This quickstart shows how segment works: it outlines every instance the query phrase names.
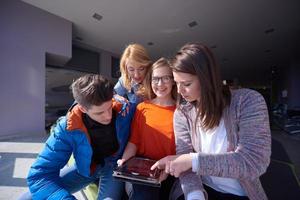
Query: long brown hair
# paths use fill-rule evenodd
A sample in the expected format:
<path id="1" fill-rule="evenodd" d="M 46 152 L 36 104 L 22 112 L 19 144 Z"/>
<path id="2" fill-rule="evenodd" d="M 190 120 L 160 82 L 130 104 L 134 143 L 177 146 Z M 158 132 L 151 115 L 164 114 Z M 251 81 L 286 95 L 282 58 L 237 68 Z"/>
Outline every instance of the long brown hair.
<path id="1" fill-rule="evenodd" d="M 179 72 L 186 73 L 194 75 L 199 79 L 200 87 L 200 102 L 193 102 L 193 104 L 197 109 L 197 113 L 195 123 L 195 126 L 200 118 L 201 125 L 205 130 L 214 128 L 219 125 L 223 112 L 224 108 L 230 103 L 230 91 L 226 88 L 223 87 L 220 74 L 220 70 L 217 64 L 213 54 L 210 49 L 206 46 L 200 43 L 188 43 L 180 49 L 172 60 L 171 68 L 175 72 Z M 180 104 L 184 101 L 181 95 L 178 99 L 178 104 Z"/>

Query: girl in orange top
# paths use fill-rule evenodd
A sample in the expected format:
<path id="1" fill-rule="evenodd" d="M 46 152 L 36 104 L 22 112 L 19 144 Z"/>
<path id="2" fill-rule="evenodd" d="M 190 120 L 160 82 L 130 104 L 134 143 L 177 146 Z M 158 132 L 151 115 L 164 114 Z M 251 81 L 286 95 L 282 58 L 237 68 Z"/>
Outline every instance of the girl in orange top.
<path id="1" fill-rule="evenodd" d="M 151 100 L 140 103 L 137 107 L 134 118 L 131 125 L 131 135 L 129 141 L 123 154 L 122 159 L 118 160 L 118 165 L 122 165 L 125 161 L 134 156 L 138 156 L 158 160 L 168 155 L 173 155 L 176 153 L 175 148 L 175 140 L 173 128 L 173 116 L 176 106 L 175 102 L 176 96 L 176 86 L 173 80 L 172 72 L 167 59 L 161 58 L 152 65 L 151 72 L 146 78 L 151 84 L 151 89 L 148 89 L 148 95 Z M 133 191 L 129 199 L 159 199 L 159 195 L 160 191 L 159 188 L 155 188 L 147 186 L 133 184 Z M 164 182 L 169 182 L 165 180 L 162 184 L 162 190 L 164 187 Z"/>

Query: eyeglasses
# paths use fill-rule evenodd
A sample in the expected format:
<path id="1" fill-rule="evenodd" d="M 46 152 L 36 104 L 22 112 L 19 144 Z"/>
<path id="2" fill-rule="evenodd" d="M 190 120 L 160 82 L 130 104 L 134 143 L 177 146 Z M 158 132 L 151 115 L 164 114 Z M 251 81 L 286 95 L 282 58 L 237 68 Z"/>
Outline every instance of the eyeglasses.
<path id="1" fill-rule="evenodd" d="M 167 76 L 157 77 L 152 77 L 151 81 L 152 81 L 153 84 L 158 84 L 161 79 L 162 84 L 163 83 L 168 83 L 172 81 L 173 81 L 173 77 L 169 75 L 165 75 Z"/>

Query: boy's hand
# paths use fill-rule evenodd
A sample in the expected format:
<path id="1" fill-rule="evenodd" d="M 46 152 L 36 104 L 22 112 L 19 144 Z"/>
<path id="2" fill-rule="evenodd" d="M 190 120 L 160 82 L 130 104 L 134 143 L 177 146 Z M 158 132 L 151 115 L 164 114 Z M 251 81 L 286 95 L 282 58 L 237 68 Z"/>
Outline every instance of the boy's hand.
<path id="1" fill-rule="evenodd" d="M 121 111 L 120 111 L 122 116 L 127 116 L 125 115 L 129 113 L 129 107 L 130 105 L 128 101 L 127 103 L 123 103 L 123 105 L 121 109 Z"/>
<path id="2" fill-rule="evenodd" d="M 126 116 L 126 115 L 129 111 L 130 102 L 125 98 L 124 97 L 117 94 L 114 94 L 113 98 L 117 103 L 118 101 L 118 104 L 122 106 L 119 111 L 119 114 L 120 112 L 122 116 Z"/>
<path id="3" fill-rule="evenodd" d="M 124 97 L 117 94 L 114 94 L 113 97 L 115 100 L 123 104 L 125 103 L 129 103 L 129 101 Z"/>

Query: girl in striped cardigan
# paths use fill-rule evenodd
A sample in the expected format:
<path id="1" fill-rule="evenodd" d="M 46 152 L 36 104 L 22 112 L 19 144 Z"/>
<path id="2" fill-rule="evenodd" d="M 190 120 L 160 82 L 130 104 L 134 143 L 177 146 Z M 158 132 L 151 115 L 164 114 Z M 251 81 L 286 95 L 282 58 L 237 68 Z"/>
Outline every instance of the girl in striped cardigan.
<path id="1" fill-rule="evenodd" d="M 258 177 L 265 173 L 270 161 L 271 147 L 271 139 L 267 107 L 262 96 L 253 90 L 243 89 L 232 91 L 222 85 L 219 69 L 212 53 L 205 45 L 197 43 L 191 43 L 183 46 L 177 53 L 171 64 L 173 74 L 180 96 L 174 116 L 174 130 L 176 141 L 176 155 L 166 157 L 158 161 L 152 168 L 160 168 L 172 175 L 180 178 L 180 184 L 186 199 L 240 199 L 263 200 L 268 198 L 266 196 Z"/>

